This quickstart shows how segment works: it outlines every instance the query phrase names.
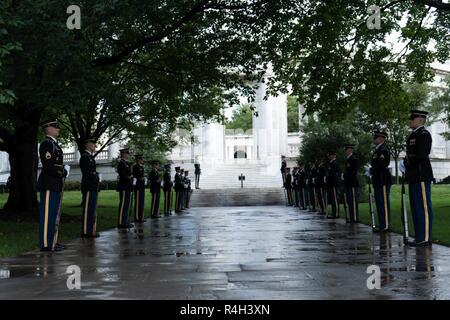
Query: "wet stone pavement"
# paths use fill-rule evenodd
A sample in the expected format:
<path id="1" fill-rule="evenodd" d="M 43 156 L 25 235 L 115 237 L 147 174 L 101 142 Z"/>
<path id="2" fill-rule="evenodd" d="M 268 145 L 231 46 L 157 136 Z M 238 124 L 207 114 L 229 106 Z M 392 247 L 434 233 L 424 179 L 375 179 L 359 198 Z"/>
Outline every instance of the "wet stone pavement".
<path id="1" fill-rule="evenodd" d="M 396 234 L 380 235 L 372 233 L 368 226 L 347 224 L 342 220 L 327 220 L 321 215 L 282 206 L 259 207 L 193 208 L 184 213 L 146 222 L 129 231 L 112 230 L 103 232 L 101 237 L 95 240 L 79 239 L 69 242 L 67 250 L 54 254 L 33 252 L 12 258 L 0 260 L 0 299 L 450 299 L 450 248 L 434 245 L 432 249 L 403 247 L 401 235 Z M 68 290 L 66 270 L 69 265 L 78 265 L 81 269 L 81 290 Z M 366 283 L 368 277 L 367 268 L 371 265 L 378 265 L 381 270 L 381 289 L 368 290 Z"/>

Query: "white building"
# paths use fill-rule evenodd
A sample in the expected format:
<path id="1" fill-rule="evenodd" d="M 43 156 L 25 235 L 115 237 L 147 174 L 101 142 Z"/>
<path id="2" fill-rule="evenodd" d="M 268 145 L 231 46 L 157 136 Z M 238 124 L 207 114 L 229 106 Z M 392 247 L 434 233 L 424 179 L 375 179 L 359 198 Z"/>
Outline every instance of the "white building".
<path id="1" fill-rule="evenodd" d="M 202 170 L 201 187 L 206 188 L 215 188 L 238 187 L 240 184 L 237 177 L 241 174 L 246 176 L 245 185 L 249 187 L 259 187 L 281 185 L 280 166 L 280 155 L 288 156 L 288 165 L 293 166 L 298 155 L 301 142 L 301 134 L 297 132 L 287 133 L 287 95 L 270 96 L 265 101 L 266 89 L 265 84 L 261 84 L 257 91 L 254 104 L 255 108 L 252 122 L 253 128 L 247 132 L 241 132 L 233 130 L 226 130 L 224 125 L 217 123 L 210 123 L 198 124 L 192 132 L 177 132 L 179 143 L 168 156 L 175 166 L 179 165 L 193 173 L 194 162 L 200 163 Z M 450 175 L 450 141 L 446 141 L 440 134 L 450 130 L 446 123 L 442 121 L 437 121 L 428 127 L 433 137 L 433 147 L 430 155 L 435 176 L 439 180 Z M 97 155 L 98 170 L 103 176 L 103 180 L 115 180 L 117 176 L 115 169 L 111 165 L 112 160 L 118 156 L 118 151 L 122 145 L 118 143 L 114 143 Z M 75 147 L 64 149 L 65 162 L 72 166 L 70 179 L 78 180 L 82 178 L 78 166 L 79 154 Z M 4 183 L 9 175 L 9 166 L 7 154 L 0 151 L 0 183 Z M 444 88 L 444 79 L 450 72 L 436 69 L 436 76 L 431 86 Z M 391 163 L 392 169 L 395 164 Z"/>

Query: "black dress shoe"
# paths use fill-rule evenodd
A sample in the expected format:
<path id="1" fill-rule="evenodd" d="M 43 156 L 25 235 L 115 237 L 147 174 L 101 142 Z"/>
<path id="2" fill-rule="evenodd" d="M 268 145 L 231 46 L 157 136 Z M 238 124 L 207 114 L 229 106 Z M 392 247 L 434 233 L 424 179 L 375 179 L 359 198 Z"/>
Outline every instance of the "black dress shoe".
<path id="1" fill-rule="evenodd" d="M 336 219 L 339 217 L 335 216 L 326 216 L 327 219 Z"/>
<path id="2" fill-rule="evenodd" d="M 144 220 L 135 220 L 135 223 L 142 223 L 146 222 L 145 218 Z"/>
<path id="3" fill-rule="evenodd" d="M 126 224 L 124 225 L 118 225 L 118 229 L 128 229 L 134 227 L 134 225 L 132 224 Z"/>
<path id="4" fill-rule="evenodd" d="M 52 252 L 52 249 L 48 247 L 44 247 L 46 248 L 41 248 L 40 251 L 43 252 Z"/>
<path id="5" fill-rule="evenodd" d="M 160 217 L 157 215 L 151 215 L 151 217 L 149 218 L 153 219 L 157 219 Z"/>
<path id="6" fill-rule="evenodd" d="M 410 241 L 409 241 L 408 244 L 408 246 L 415 247 L 431 247 L 432 245 L 433 244 L 429 241 L 416 242 Z"/>
<path id="7" fill-rule="evenodd" d="M 55 248 L 59 248 L 63 250 L 68 248 L 67 247 L 67 246 L 64 245 L 59 243 L 56 243 Z"/>

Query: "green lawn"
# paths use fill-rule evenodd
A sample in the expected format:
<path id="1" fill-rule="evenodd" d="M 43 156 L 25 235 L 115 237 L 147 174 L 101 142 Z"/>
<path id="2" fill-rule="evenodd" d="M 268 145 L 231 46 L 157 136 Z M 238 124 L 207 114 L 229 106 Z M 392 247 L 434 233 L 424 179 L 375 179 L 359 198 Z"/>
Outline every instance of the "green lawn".
<path id="1" fill-rule="evenodd" d="M 37 222 L 16 222 L 0 221 L 0 257 L 13 256 L 37 248 L 38 230 L 38 226 Z M 450 245 L 450 185 L 436 185 L 432 187 L 432 196 L 434 217 L 433 226 L 433 238 L 435 242 Z M 64 242 L 79 236 L 81 227 L 81 208 L 77 206 L 81 203 L 81 193 L 76 191 L 68 191 L 64 193 L 63 215 L 60 230 L 60 241 Z M 102 191 L 100 194 L 98 210 L 98 220 L 97 227 L 99 231 L 116 227 L 117 221 L 118 194 L 114 191 Z M 402 228 L 400 210 L 400 186 L 393 186 L 391 194 L 391 227 L 395 232 L 402 233 Z M 370 217 L 367 203 L 360 203 L 360 218 L 361 222 L 370 225 Z M 145 216 L 148 217 L 150 208 L 150 195 L 147 190 L 146 195 Z M 6 194 L 0 194 L 0 207 L 3 206 L 7 196 Z M 413 233 L 412 219 L 410 215 L 409 220 L 409 229 L 412 236 Z M 341 206 L 341 217 L 345 216 Z M 161 197 L 161 206 L 162 208 L 163 197 Z"/>
<path id="2" fill-rule="evenodd" d="M 5 257 L 14 256 L 27 251 L 38 248 L 38 223 L 29 221 L 14 222 L 10 221 L 0 221 L 0 257 Z M 69 240 L 80 236 L 81 230 L 81 216 L 82 208 L 78 206 L 81 202 L 81 192 L 77 191 L 64 191 L 63 208 L 59 236 L 59 242 L 63 243 Z M 118 206 L 118 192 L 109 190 L 107 191 L 101 191 L 99 196 L 97 230 L 100 231 L 116 227 L 117 226 Z M 150 201 L 151 197 L 150 192 L 146 189 L 145 217 L 148 218 L 150 214 Z M 0 208 L 6 202 L 7 194 L 0 194 Z M 160 211 L 163 205 L 163 196 L 161 193 L 161 200 Z M 133 221 L 131 209 L 130 211 L 130 221 Z"/>
<path id="3" fill-rule="evenodd" d="M 433 222 L 432 229 L 433 227 L 433 242 L 450 245 L 450 185 L 432 185 Z M 396 232 L 401 233 L 403 232 L 401 217 L 401 187 L 397 185 L 392 187 L 391 194 L 391 229 Z M 360 218 L 361 222 L 369 225 L 371 224 L 368 203 L 360 203 Z M 407 194 L 408 221 L 410 236 L 414 235 L 413 224 L 409 204 L 409 199 Z M 376 220 L 377 221 L 376 211 L 374 203 L 374 209 Z M 340 216 L 343 216 L 343 209 Z"/>

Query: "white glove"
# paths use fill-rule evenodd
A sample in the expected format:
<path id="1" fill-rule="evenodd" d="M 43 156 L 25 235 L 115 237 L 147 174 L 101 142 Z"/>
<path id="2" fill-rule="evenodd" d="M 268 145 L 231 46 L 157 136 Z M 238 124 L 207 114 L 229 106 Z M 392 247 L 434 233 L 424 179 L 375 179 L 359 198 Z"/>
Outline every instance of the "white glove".
<path id="1" fill-rule="evenodd" d="M 64 169 L 65 169 L 67 173 L 66 178 L 69 176 L 70 170 L 70 166 L 68 165 L 64 165 Z"/>
<path id="2" fill-rule="evenodd" d="M 133 186 L 136 186 L 137 180 L 136 178 L 133 178 Z"/>
<path id="3" fill-rule="evenodd" d="M 372 168 L 368 165 L 366 165 L 365 168 L 365 175 L 370 178 L 371 176 L 370 169 Z"/>
<path id="4" fill-rule="evenodd" d="M 341 180 L 344 181 L 345 180 L 344 177 L 344 173 L 341 173 Z"/>
<path id="5" fill-rule="evenodd" d="M 98 174 L 99 182 L 103 181 L 102 180 L 102 174 L 100 173 Z"/>
<path id="6" fill-rule="evenodd" d="M 406 169 L 406 167 L 403 159 L 402 159 L 399 164 L 399 168 L 402 173 L 405 173 Z"/>
<path id="7" fill-rule="evenodd" d="M 147 177 L 145 177 L 144 180 L 144 184 L 147 185 L 148 181 Z"/>

